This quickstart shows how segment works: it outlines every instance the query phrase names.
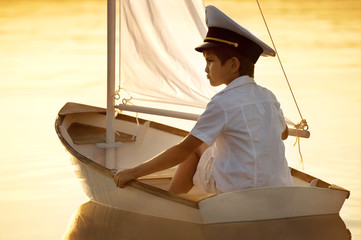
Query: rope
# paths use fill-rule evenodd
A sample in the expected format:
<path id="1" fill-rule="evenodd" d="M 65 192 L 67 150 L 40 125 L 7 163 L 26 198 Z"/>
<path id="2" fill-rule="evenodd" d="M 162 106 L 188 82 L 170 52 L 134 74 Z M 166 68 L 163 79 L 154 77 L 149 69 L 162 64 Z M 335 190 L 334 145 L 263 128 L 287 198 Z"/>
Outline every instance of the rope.
<path id="1" fill-rule="evenodd" d="M 272 44 L 277 56 L 278 61 L 280 65 L 285 78 L 289 89 L 291 93 L 292 97 L 297 109 L 301 119 L 300 123 L 294 125 L 295 128 L 298 129 L 308 130 L 309 128 L 307 122 L 303 117 L 293 92 L 292 88 L 290 84 L 286 73 L 281 60 L 275 44 L 269 28 L 258 0 L 256 0 L 258 7 L 265 25 L 269 36 L 271 40 Z M 298 135 L 296 138 L 296 142 L 294 143 L 294 147 L 297 143 L 298 147 L 298 150 L 300 158 L 300 163 L 303 171 L 304 169 L 304 165 L 302 153 L 301 154 L 300 138 Z"/>
<path id="2" fill-rule="evenodd" d="M 138 111 L 136 114 L 136 121 L 137 125 L 136 129 L 133 134 L 132 139 L 133 141 L 135 139 L 138 134 L 140 127 L 140 125 L 138 117 Z"/>
<path id="3" fill-rule="evenodd" d="M 121 103 L 125 105 L 128 104 L 134 104 L 130 101 L 132 100 L 132 96 L 124 89 L 120 87 L 120 83 L 119 85 L 119 87 L 115 92 L 115 97 L 114 95 L 115 100 L 120 100 L 121 98 Z M 138 134 L 140 128 L 139 117 L 138 119 L 138 114 L 137 112 L 135 117 L 136 119 L 136 123 L 137 125 L 135 130 L 132 136 L 132 140 L 134 140 Z M 124 97 L 121 97 L 120 91 L 123 90 L 128 96 L 128 98 Z M 117 114 L 122 112 L 117 106 L 119 105 L 116 105 L 115 108 L 116 115 L 119 115 Z M 115 133 L 119 135 L 117 132 Z"/>
<path id="4" fill-rule="evenodd" d="M 300 163 L 303 171 L 304 169 L 304 165 L 303 156 L 301 152 L 300 139 L 299 135 L 298 137 L 297 135 L 296 140 L 293 146 L 295 146 L 297 143 L 298 147 L 298 150 L 300 158 Z"/>
<path id="5" fill-rule="evenodd" d="M 290 84 L 286 73 L 284 69 L 283 65 L 278 52 L 270 31 L 267 23 L 262 10 L 260 4 L 258 0 L 256 0 L 259 9 L 265 25 L 269 36 L 271 40 L 272 44 L 277 56 L 277 58 L 279 62 L 284 75 L 293 99 L 296 106 L 299 114 L 301 118 L 302 119 L 300 123 L 295 126 L 302 124 L 301 123 L 303 124 L 307 131 L 308 128 L 306 120 L 305 119 L 304 120 L 297 102 Z M 302 129 L 304 129 L 303 127 Z"/>

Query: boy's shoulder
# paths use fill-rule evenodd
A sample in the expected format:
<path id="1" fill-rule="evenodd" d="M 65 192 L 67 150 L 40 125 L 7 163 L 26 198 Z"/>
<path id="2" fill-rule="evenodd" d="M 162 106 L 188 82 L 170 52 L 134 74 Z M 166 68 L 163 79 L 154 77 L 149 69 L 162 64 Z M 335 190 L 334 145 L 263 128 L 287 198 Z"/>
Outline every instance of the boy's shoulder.
<path id="1" fill-rule="evenodd" d="M 213 97 L 211 101 L 216 102 L 223 107 L 227 108 L 231 105 L 236 106 L 240 106 L 249 104 L 254 103 L 267 101 L 270 102 L 277 102 L 277 98 L 273 92 L 267 88 L 256 84 L 253 79 L 251 78 L 253 80 L 246 83 L 235 82 L 235 83 L 231 82 L 227 87 L 218 93 Z"/>

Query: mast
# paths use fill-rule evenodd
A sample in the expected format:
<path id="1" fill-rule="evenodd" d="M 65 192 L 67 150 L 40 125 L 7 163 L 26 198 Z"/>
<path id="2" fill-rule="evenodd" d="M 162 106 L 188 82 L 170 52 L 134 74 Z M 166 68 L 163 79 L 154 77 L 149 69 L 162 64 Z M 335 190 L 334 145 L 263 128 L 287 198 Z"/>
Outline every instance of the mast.
<path id="1" fill-rule="evenodd" d="M 115 101 L 114 97 L 115 89 L 115 45 L 116 15 L 116 0 L 107 0 L 107 100 L 106 123 L 107 127 L 106 128 L 106 167 L 109 169 L 115 169 L 115 151 L 114 144 L 115 146 L 114 113 L 114 109 Z"/>

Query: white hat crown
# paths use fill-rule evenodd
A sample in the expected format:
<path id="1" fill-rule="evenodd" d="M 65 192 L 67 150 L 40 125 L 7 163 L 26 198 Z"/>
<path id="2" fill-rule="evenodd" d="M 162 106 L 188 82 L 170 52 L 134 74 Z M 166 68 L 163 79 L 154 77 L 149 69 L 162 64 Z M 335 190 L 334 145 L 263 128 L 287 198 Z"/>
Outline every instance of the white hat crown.
<path id="1" fill-rule="evenodd" d="M 225 14 L 215 7 L 211 5 L 206 7 L 206 23 L 208 27 L 208 32 L 206 37 L 204 40 L 205 44 L 202 45 L 195 49 L 198 51 L 207 48 L 207 42 L 213 42 L 213 44 L 219 43 L 220 44 L 228 44 L 237 47 L 240 45 L 241 48 L 253 48 L 256 50 L 248 49 L 246 50 L 253 55 L 256 54 L 257 56 L 256 62 L 259 56 L 259 55 L 266 56 L 275 56 L 276 54 L 274 50 L 247 30 L 230 18 Z"/>

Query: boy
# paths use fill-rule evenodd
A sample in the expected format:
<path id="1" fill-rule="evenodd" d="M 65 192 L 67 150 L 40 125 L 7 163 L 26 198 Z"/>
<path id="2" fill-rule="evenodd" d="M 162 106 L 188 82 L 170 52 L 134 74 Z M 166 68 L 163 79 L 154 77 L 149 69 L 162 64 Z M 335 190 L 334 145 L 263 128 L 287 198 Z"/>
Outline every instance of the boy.
<path id="1" fill-rule="evenodd" d="M 292 181 L 285 157 L 285 151 L 281 136 L 285 138 L 287 129 L 280 106 L 273 94 L 268 90 L 256 85 L 253 79 L 255 64 L 260 55 L 269 56 L 275 56 L 275 51 L 232 20 L 216 8 L 208 5 L 206 12 L 208 32 L 203 44 L 195 49 L 203 54 L 207 64 L 205 70 L 211 85 L 216 86 L 223 84 L 228 86 L 214 96 L 190 133 L 184 140 L 148 161 L 133 168 L 118 172 L 114 179 L 117 186 L 124 187 L 127 182 L 133 179 L 180 164 L 170 184 L 169 191 L 175 193 L 186 193 L 195 185 L 211 193 L 219 193 L 248 188 L 272 186 L 285 186 L 292 185 Z"/>

